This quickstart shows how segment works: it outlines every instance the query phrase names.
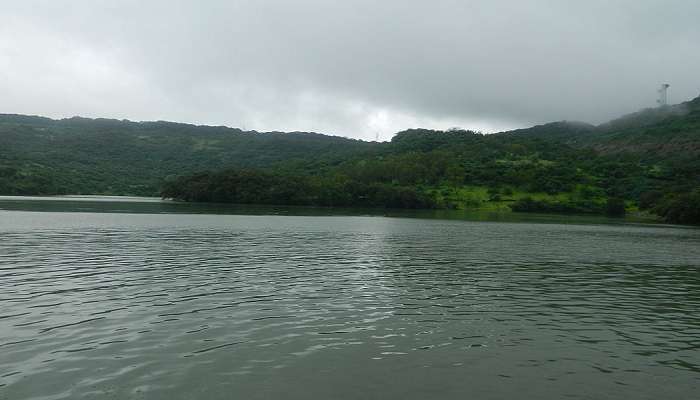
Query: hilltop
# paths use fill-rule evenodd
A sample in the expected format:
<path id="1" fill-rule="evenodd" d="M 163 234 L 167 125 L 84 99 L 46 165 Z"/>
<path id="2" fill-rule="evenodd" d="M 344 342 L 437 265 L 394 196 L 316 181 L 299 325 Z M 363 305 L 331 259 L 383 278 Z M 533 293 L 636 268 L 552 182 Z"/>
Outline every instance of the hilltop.
<path id="1" fill-rule="evenodd" d="M 549 140 L 556 140 L 575 147 L 590 147 L 602 154 L 637 154 L 646 158 L 662 160 L 670 158 L 681 159 L 691 159 L 700 157 L 700 96 L 692 100 L 674 105 L 647 109 L 632 113 L 597 126 L 579 122 L 562 121 L 503 133 L 507 134 L 523 134 Z"/>

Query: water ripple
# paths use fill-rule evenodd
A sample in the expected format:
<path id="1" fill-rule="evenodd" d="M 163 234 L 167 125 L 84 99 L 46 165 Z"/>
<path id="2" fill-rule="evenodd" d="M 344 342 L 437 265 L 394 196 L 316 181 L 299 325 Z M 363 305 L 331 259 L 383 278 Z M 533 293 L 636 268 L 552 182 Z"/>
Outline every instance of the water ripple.
<path id="1" fill-rule="evenodd" d="M 471 392 L 477 397 L 608 398 L 611 392 L 627 398 L 688 398 L 700 387 L 700 231 L 680 228 L 629 226 L 485 223 L 378 218 L 122 215 L 118 221 L 94 214 L 6 213 L 17 221 L 0 226 L 0 388 L 0 399 L 43 398 L 86 398 L 109 394 L 118 398 L 229 398 L 232 392 L 243 398 L 461 398 Z"/>

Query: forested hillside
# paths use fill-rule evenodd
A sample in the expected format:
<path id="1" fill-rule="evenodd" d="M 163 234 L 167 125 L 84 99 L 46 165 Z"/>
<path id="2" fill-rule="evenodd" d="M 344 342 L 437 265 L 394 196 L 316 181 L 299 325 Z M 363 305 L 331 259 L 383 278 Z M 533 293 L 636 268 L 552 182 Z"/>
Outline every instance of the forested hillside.
<path id="1" fill-rule="evenodd" d="M 372 153 L 372 143 L 311 133 L 262 133 L 222 127 L 199 126 L 166 122 L 136 122 L 102 119 L 71 118 L 62 120 L 16 115 L 0 115 L 0 194 L 102 194 L 125 195 L 158 195 L 162 181 L 170 176 L 211 169 L 238 167 L 251 167 L 260 168 L 296 160 L 301 160 L 322 165 L 335 163 L 359 152 Z"/>
<path id="2" fill-rule="evenodd" d="M 549 140 L 556 140 L 577 147 L 590 147 L 602 154 L 613 154 L 630 153 L 639 155 L 646 159 L 670 161 L 686 161 L 700 158 L 700 96 L 690 101 L 678 104 L 639 111 L 597 126 L 578 122 L 557 122 L 509 132 L 506 134 L 523 134 Z"/>
<path id="3" fill-rule="evenodd" d="M 363 154 L 322 170 L 303 163 L 284 169 L 269 168 L 265 171 L 233 169 L 199 173 L 166 182 L 162 196 L 191 201 L 338 206 L 375 206 L 409 208 L 472 208 L 529 212 L 591 213 L 615 215 L 642 211 L 676 223 L 700 223 L 700 98 L 684 104 L 642 111 L 599 126 L 581 123 L 559 122 L 516 131 L 487 135 L 462 130 L 436 131 L 416 129 L 398 133 L 388 145 L 375 146 L 376 154 Z"/>
<path id="4" fill-rule="evenodd" d="M 389 143 L 366 142 L 311 133 L 258 133 L 223 127 L 212 127 L 162 122 L 140 122 L 76 118 L 60 120 L 16 115 L 0 115 L 0 194 L 99 194 L 156 195 L 190 201 L 337 206 L 369 206 L 415 208 L 473 208 L 514 211 L 622 214 L 642 210 L 671 222 L 700 223 L 700 97 L 683 104 L 641 111 L 598 126 L 568 122 L 558 122 L 514 131 L 488 135 L 462 130 L 438 131 L 415 129 L 397 133 Z"/>

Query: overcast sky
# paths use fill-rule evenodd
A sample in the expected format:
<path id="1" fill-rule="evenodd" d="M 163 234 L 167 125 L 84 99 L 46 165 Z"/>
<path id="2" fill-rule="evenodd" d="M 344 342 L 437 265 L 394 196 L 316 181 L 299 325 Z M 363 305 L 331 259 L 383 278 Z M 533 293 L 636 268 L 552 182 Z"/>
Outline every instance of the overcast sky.
<path id="1" fill-rule="evenodd" d="M 573 1 L 365 0 L 192 1 L 100 0 L 68 1 L 0 0 L 0 113 L 18 113 L 60 117 L 79 116 L 175 121 L 228 126 L 257 130 L 310 131 L 367 139 L 388 139 L 396 131 L 412 127 L 447 128 L 455 126 L 485 131 L 494 131 L 557 120 L 578 120 L 595 123 L 654 104 L 659 83 L 669 82 L 671 102 L 685 101 L 700 94 L 700 0 L 577 0 Z"/>

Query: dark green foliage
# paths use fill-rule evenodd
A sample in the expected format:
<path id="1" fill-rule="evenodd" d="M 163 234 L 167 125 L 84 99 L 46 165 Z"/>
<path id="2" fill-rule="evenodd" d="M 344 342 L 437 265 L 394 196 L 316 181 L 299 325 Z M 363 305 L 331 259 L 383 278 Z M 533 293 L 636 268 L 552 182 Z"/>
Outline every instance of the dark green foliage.
<path id="1" fill-rule="evenodd" d="M 319 177 L 300 175 L 291 175 L 251 170 L 228 170 L 220 172 L 195 174 L 187 177 L 181 177 L 165 182 L 161 193 L 162 197 L 187 201 L 250 204 L 302 205 L 323 206 L 348 206 L 406 208 L 432 208 L 436 205 L 431 198 L 411 187 L 383 184 L 375 182 L 367 183 L 340 177 Z"/>
<path id="2" fill-rule="evenodd" d="M 679 194 L 669 194 L 659 201 L 654 210 L 658 214 L 662 216 L 668 223 L 700 224 L 700 187 L 691 192 Z"/>
<path id="3" fill-rule="evenodd" d="M 590 200 L 572 201 L 559 201 L 535 200 L 529 197 L 527 197 L 514 202 L 510 207 L 513 211 L 520 212 L 547 213 L 582 214 L 599 214 L 603 212 L 603 206 L 599 203 Z"/>
<path id="4" fill-rule="evenodd" d="M 625 202 L 623 199 L 611 197 L 607 200 L 606 207 L 605 211 L 607 215 L 612 216 L 624 216 L 626 211 L 625 206 Z"/>
<path id="5" fill-rule="evenodd" d="M 272 133 L 246 132 L 236 129 L 161 122 L 136 122 L 100 119 L 73 118 L 60 120 L 14 115 L 0 115 L 0 169 L 9 168 L 14 172 L 0 172 L 0 194 L 91 194 L 158 195 L 162 179 L 172 175 L 186 174 L 211 169 L 265 167 L 274 165 L 299 163 L 318 169 L 344 161 L 359 153 L 372 154 L 376 145 L 361 141 L 310 133 Z"/>
<path id="6" fill-rule="evenodd" d="M 390 143 L 372 143 L 310 133 L 268 133 L 246 132 L 236 129 L 161 122 L 136 122 L 100 119 L 73 118 L 62 120 L 16 115 L 0 115 L 0 194 L 87 194 L 156 195 L 194 201 L 335 206 L 374 206 L 412 208 L 433 207 L 483 207 L 485 203 L 499 203 L 516 211 L 623 214 L 627 205 L 657 214 L 670 223 L 697 223 L 697 192 L 700 185 L 700 98 L 680 105 L 643 111 L 597 127 L 580 123 L 559 122 L 501 134 L 486 135 L 464 130 L 437 131 L 414 129 L 398 133 Z M 465 187 L 489 188 L 482 198 L 462 193 Z M 533 198 L 522 198 L 528 192 Z"/>

